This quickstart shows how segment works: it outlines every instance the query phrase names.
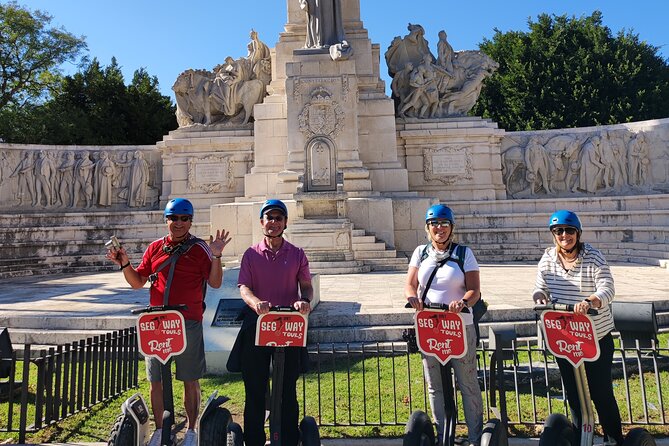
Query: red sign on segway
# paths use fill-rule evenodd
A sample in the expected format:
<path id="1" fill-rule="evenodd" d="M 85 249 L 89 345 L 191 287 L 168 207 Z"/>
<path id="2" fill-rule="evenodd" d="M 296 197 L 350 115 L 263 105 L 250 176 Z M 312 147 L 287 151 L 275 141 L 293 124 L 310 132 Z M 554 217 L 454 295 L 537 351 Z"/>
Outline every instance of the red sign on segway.
<path id="1" fill-rule="evenodd" d="M 296 312 L 271 312 L 259 316 L 257 321 L 255 345 L 260 346 L 285 347 L 305 347 L 306 343 L 307 325 L 308 321 L 306 316 Z"/>
<path id="2" fill-rule="evenodd" d="M 443 366 L 452 358 L 456 359 L 465 356 L 467 352 L 467 346 L 464 322 L 460 314 L 447 311 L 439 310 L 426 309 L 416 313 L 415 322 L 417 343 L 419 350 L 428 356 L 434 356 Z"/>
<path id="3" fill-rule="evenodd" d="M 556 311 L 549 310 L 541 313 L 542 324 L 547 346 L 550 352 L 557 357 L 563 358 L 570 362 L 574 367 L 578 367 L 583 361 L 590 362 L 597 360 L 600 354 L 598 341 L 594 325 L 590 317 L 572 312 Z"/>
<path id="4" fill-rule="evenodd" d="M 181 354 L 186 349 L 186 342 L 185 323 L 182 313 L 171 310 L 167 311 L 148 312 L 140 315 L 137 320 L 137 327 L 139 350 L 144 356 L 157 358 L 161 363 L 165 364 L 173 356 Z"/>

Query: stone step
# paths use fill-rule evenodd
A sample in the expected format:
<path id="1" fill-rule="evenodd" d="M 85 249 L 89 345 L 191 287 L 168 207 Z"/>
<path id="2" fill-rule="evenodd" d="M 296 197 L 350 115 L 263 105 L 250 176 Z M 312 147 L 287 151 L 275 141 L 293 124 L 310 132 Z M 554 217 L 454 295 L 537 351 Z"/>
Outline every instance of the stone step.
<path id="1" fill-rule="evenodd" d="M 109 330 L 58 330 L 32 329 L 11 328 L 10 332 L 10 336 L 13 344 L 35 344 L 44 346 L 49 345 L 53 346 L 67 344 L 91 337 L 96 336 L 104 336 Z"/>
<path id="2" fill-rule="evenodd" d="M 362 236 L 352 236 L 352 243 L 353 245 L 360 244 L 372 244 L 377 242 L 376 237 L 371 235 L 364 235 Z"/>
<path id="3" fill-rule="evenodd" d="M 579 214 L 591 212 L 596 209 L 598 213 L 605 214 L 610 211 L 637 211 L 646 212 L 650 210 L 669 210 L 669 194 L 658 194 L 656 195 L 637 195 L 602 197 L 593 197 L 593 196 L 574 198 L 529 199 L 484 201 L 452 201 L 448 203 L 457 216 L 469 214 L 478 215 L 524 213 L 545 213 L 545 219 L 557 209 L 569 209 Z"/>
<path id="4" fill-rule="evenodd" d="M 351 234 L 353 238 L 359 237 L 366 236 L 366 231 L 363 229 L 352 229 Z"/>
<path id="5" fill-rule="evenodd" d="M 357 243 L 352 245 L 353 251 L 383 251 L 387 249 L 385 243 L 379 242 L 374 242 L 372 243 Z"/>
<path id="6" fill-rule="evenodd" d="M 396 258 L 397 254 L 395 250 L 354 250 L 354 257 L 356 260 L 377 259 L 383 259 Z"/>
<path id="7" fill-rule="evenodd" d="M 11 327 L 10 334 L 12 340 L 14 343 L 14 337 L 13 333 L 15 329 L 30 330 L 67 330 L 86 331 L 93 330 L 112 331 L 131 327 L 135 325 L 136 317 L 129 314 L 126 316 L 92 317 L 40 317 L 22 316 L 0 317 L 0 326 Z"/>
<path id="8" fill-rule="evenodd" d="M 138 224 L 164 224 L 162 211 L 138 210 L 140 211 L 124 210 L 117 210 L 105 212 L 56 212 L 26 213 L 14 214 L 6 213 L 0 216 L 0 228 L 54 227 L 61 226 L 96 225 L 109 225 L 118 226 Z M 208 209 L 205 215 L 204 211 L 196 211 L 202 216 L 206 215 L 208 221 Z"/>

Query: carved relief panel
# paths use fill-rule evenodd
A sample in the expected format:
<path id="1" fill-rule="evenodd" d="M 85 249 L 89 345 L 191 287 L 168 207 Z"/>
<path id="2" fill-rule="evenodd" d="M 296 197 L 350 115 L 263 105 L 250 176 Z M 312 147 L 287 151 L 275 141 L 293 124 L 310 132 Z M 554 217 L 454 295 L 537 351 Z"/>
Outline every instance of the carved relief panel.
<path id="1" fill-rule="evenodd" d="M 232 156 L 211 155 L 203 157 L 192 157 L 188 159 L 188 189 L 191 191 L 200 191 L 208 193 L 214 193 L 219 192 L 223 188 L 230 190 L 234 188 L 233 163 Z"/>
<path id="2" fill-rule="evenodd" d="M 308 191 L 336 191 L 336 151 L 334 143 L 330 139 L 323 137 L 315 137 L 307 143 L 307 182 L 306 186 Z"/>
<path id="3" fill-rule="evenodd" d="M 159 202 L 162 169 L 159 152 L 148 150 L 120 150 L 113 147 L 87 150 L 62 150 L 49 147 L 24 149 L 14 147 L 0 149 L 0 208 L 22 211 L 35 209 L 56 208 L 87 209 L 130 208 L 152 208 Z"/>

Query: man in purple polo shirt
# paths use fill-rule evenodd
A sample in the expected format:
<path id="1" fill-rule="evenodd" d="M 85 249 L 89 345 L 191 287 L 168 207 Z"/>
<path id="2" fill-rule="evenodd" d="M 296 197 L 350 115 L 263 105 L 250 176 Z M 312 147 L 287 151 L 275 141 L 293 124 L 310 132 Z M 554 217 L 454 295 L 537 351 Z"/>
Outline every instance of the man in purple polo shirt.
<path id="1" fill-rule="evenodd" d="M 291 306 L 303 314 L 309 314 L 313 291 L 307 257 L 302 249 L 296 247 L 283 238 L 283 233 L 287 226 L 288 213 L 285 204 L 279 200 L 269 199 L 263 205 L 260 212 L 260 222 L 264 236 L 263 240 L 247 249 L 243 256 L 238 281 L 241 297 L 252 311 L 248 311 L 244 325 L 252 328 L 244 331 L 241 358 L 241 369 L 246 393 L 244 413 L 244 441 L 246 446 L 264 446 L 266 439 L 264 427 L 265 415 L 265 394 L 269 377 L 269 366 L 275 348 L 255 346 L 255 321 L 259 315 L 267 313 L 274 306 Z M 284 446 L 296 446 L 299 440 L 298 419 L 299 411 L 296 392 L 296 384 L 300 369 L 300 348 L 287 348 L 285 355 L 281 427 Z"/>

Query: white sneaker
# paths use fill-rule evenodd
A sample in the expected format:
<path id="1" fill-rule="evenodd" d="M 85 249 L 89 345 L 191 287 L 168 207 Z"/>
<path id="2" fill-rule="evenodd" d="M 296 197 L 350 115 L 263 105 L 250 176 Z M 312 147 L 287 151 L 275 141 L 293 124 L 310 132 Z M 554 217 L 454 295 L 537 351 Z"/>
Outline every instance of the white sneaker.
<path id="1" fill-rule="evenodd" d="M 161 446 L 161 441 L 162 437 L 161 433 L 161 429 L 157 429 L 152 435 L 149 442 L 147 446 Z"/>
<path id="2" fill-rule="evenodd" d="M 192 429 L 188 429 L 186 432 L 182 446 L 197 446 L 197 433 Z"/>

